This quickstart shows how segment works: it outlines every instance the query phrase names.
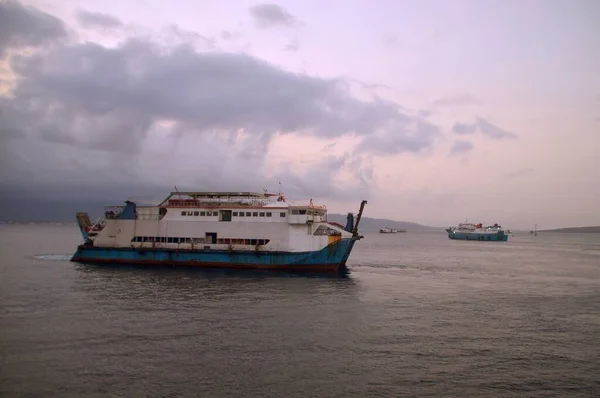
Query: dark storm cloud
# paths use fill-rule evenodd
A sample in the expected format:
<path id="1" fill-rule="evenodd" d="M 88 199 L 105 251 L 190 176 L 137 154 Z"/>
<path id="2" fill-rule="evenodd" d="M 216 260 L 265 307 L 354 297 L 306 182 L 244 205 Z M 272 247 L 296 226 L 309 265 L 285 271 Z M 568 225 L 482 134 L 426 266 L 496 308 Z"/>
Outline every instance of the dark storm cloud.
<path id="1" fill-rule="evenodd" d="M 27 135 L 38 131 L 40 139 L 97 147 L 100 137 L 111 139 L 122 131 L 128 131 L 120 137 L 121 146 L 104 145 L 105 149 L 133 151 L 141 144 L 151 122 L 161 119 L 175 120 L 190 134 L 216 129 L 230 131 L 242 128 L 252 132 L 266 134 L 265 143 L 276 132 L 299 132 L 326 138 L 338 137 L 350 133 L 364 135 L 381 134 L 394 142 L 393 147 L 387 146 L 387 152 L 396 153 L 405 150 L 416 150 L 433 143 L 431 132 L 435 127 L 403 113 L 395 103 L 382 100 L 365 103 L 352 97 L 344 82 L 293 74 L 246 55 L 222 53 L 198 53 L 184 45 L 166 52 L 149 42 L 132 40 L 117 48 L 107 48 L 91 43 L 60 47 L 48 53 L 13 59 L 12 68 L 22 78 L 14 91 L 14 98 L 4 100 L 11 111 L 3 114 L 2 121 Z"/>
<path id="2" fill-rule="evenodd" d="M 283 180 L 291 192 L 340 198 L 361 198 L 366 195 L 374 172 L 365 159 L 374 154 L 396 154 L 402 152 L 419 152 L 433 146 L 440 133 L 437 127 L 422 118 L 413 116 L 397 104 L 381 99 L 362 101 L 351 95 L 351 84 L 345 79 L 327 79 L 292 73 L 247 55 L 217 52 L 198 52 L 190 45 L 161 46 L 148 40 L 130 38 L 115 48 L 92 43 L 61 43 L 43 52 L 10 57 L 10 66 L 17 79 L 10 96 L 0 96 L 0 188 L 13 192 L 35 186 L 39 193 L 83 196 L 95 192 L 130 193 L 150 191 L 160 196 L 174 184 L 183 189 L 242 189 L 273 188 L 272 181 Z M 362 137 L 361 144 L 354 154 L 325 156 L 301 172 L 291 163 L 269 171 L 265 155 L 274 135 L 288 133 L 331 139 L 352 135 Z M 64 29 L 60 21 L 39 11 L 27 9 L 31 32 L 44 31 L 44 26 L 58 26 L 53 38 L 63 37 Z M 341 185 L 335 176 L 343 170 L 352 174 L 356 179 Z M 146 146 L 152 137 L 167 149 L 151 153 Z M 7 37 L 15 37 L 20 32 L 13 23 Z M 28 43 L 12 40 L 11 47 Z M 279 154 L 292 159 L 294 153 Z"/>
<path id="3" fill-rule="evenodd" d="M 517 134 L 510 132 L 495 125 L 483 118 L 477 117 L 475 123 L 471 124 L 463 123 L 457 123 L 453 126 L 452 130 L 455 134 L 464 135 L 469 135 L 478 132 L 493 139 L 518 138 Z"/>
<path id="4" fill-rule="evenodd" d="M 256 5 L 249 8 L 250 13 L 258 27 L 263 28 L 267 28 L 279 26 L 289 27 L 293 26 L 298 22 L 297 19 L 283 8 L 275 4 L 259 4 L 261 5 Z"/>
<path id="5" fill-rule="evenodd" d="M 51 15 L 32 7 L 24 6 L 19 2 L 11 0 L 0 1 L 0 58 L 4 56 L 5 51 L 9 48 L 15 48 L 29 46 L 41 46 L 52 42 L 57 39 L 67 37 L 66 29 L 62 21 Z"/>
<path id="6" fill-rule="evenodd" d="M 77 14 L 77 18 L 80 24 L 84 27 L 116 28 L 123 27 L 123 23 L 117 18 L 113 16 L 101 13 L 84 11 L 79 11 Z"/>
<path id="7" fill-rule="evenodd" d="M 452 147 L 451 148 L 449 154 L 449 156 L 455 156 L 459 155 L 464 154 L 472 150 L 474 146 L 471 142 L 462 140 L 455 140 Z"/>

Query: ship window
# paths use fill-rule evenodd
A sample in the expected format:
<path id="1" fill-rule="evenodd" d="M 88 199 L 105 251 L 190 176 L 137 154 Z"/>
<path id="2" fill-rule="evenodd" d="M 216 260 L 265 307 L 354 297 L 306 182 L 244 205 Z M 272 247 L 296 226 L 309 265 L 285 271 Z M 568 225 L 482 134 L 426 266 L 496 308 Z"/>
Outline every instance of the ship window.
<path id="1" fill-rule="evenodd" d="M 237 217 L 238 216 L 238 212 L 234 212 L 232 213 L 233 217 Z"/>
<path id="2" fill-rule="evenodd" d="M 244 212 L 240 212 L 239 215 L 240 217 L 244 217 L 245 215 L 245 213 Z"/>
<path id="3" fill-rule="evenodd" d="M 303 215 L 306 214 L 306 210 L 299 210 L 299 214 Z"/>
<path id="4" fill-rule="evenodd" d="M 259 216 L 261 217 L 265 217 L 265 213 L 264 212 L 260 212 Z"/>
<path id="5" fill-rule="evenodd" d="M 194 214 L 194 216 L 199 216 L 199 212 L 197 211 L 195 211 Z"/>
<path id="6" fill-rule="evenodd" d="M 266 215 L 266 217 L 272 217 L 272 213 L 271 212 L 267 212 Z"/>
<path id="7" fill-rule="evenodd" d="M 280 217 L 285 217 L 286 215 L 286 213 L 284 212 L 280 212 Z"/>
<path id="8" fill-rule="evenodd" d="M 246 212 L 246 217 L 251 217 L 251 212 Z"/>
<path id="9" fill-rule="evenodd" d="M 217 240 L 217 233 L 207 233 L 209 232 L 205 233 L 205 242 L 209 244 L 212 244 L 216 242 Z"/>
<path id="10" fill-rule="evenodd" d="M 257 245 L 257 240 L 255 239 L 250 239 L 250 245 Z"/>
<path id="11" fill-rule="evenodd" d="M 230 210 L 221 210 L 221 217 L 220 221 L 225 221 L 223 222 L 231 221 L 232 219 L 232 211 Z"/>
<path id="12" fill-rule="evenodd" d="M 298 215 L 298 213 L 299 215 L 298 210 L 292 210 L 292 215 Z"/>
<path id="13" fill-rule="evenodd" d="M 170 237 L 167 239 L 167 243 L 173 243 L 173 239 L 174 238 Z"/>
<path id="14" fill-rule="evenodd" d="M 193 214 L 193 212 L 192 211 L 188 211 L 187 214 L 188 216 L 192 216 Z"/>
<path id="15" fill-rule="evenodd" d="M 184 212 L 183 210 L 181 213 L 182 216 L 185 216 L 186 214 L 185 210 Z"/>
<path id="16" fill-rule="evenodd" d="M 320 236 L 338 236 L 342 233 L 326 226 L 322 225 L 317 228 L 313 234 L 313 235 Z"/>
<path id="17" fill-rule="evenodd" d="M 205 216 L 206 214 L 206 212 L 202 211 L 201 213 L 200 211 L 200 216 Z"/>
<path id="18" fill-rule="evenodd" d="M 253 212 L 252 215 L 254 217 L 258 217 L 258 212 Z"/>

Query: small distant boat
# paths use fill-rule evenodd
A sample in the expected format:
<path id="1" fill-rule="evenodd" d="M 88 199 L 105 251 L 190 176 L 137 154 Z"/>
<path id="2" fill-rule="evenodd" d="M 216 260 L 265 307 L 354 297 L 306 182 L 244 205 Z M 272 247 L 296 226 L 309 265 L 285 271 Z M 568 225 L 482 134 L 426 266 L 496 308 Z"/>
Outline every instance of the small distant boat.
<path id="1" fill-rule="evenodd" d="M 461 223 L 456 227 L 450 227 L 446 229 L 449 239 L 464 240 L 493 241 L 508 241 L 508 234 L 504 231 L 500 225 L 496 224 L 484 227 L 481 223 L 476 224 L 470 223 Z"/>
<path id="2" fill-rule="evenodd" d="M 400 229 L 392 228 L 385 226 L 384 226 L 380 228 L 379 232 L 382 233 L 405 233 L 408 231 L 405 229 Z"/>
<path id="3" fill-rule="evenodd" d="M 530 231 L 530 233 L 534 235 L 535 236 L 537 236 L 537 224 L 535 224 L 535 229 Z"/>

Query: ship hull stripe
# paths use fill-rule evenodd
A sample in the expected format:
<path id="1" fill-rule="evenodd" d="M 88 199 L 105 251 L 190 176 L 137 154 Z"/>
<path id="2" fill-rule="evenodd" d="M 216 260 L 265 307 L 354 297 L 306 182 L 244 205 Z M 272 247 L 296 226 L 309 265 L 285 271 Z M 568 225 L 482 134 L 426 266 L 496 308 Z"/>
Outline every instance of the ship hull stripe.
<path id="1" fill-rule="evenodd" d="M 263 269 L 320 272 L 332 272 L 344 267 L 355 242 L 355 238 L 344 238 L 333 243 L 320 250 L 309 252 L 294 252 L 244 251 L 240 252 L 223 250 L 182 250 L 161 248 L 151 249 L 95 247 L 83 245 L 79 246 L 71 261 L 81 263 L 104 264 L 158 265 L 209 268 Z"/>
<path id="2" fill-rule="evenodd" d="M 452 232 L 448 234 L 449 239 L 462 240 L 498 241 L 508 241 L 508 234 L 501 234 L 503 235 L 498 234 L 472 233 L 468 234 L 462 233 Z"/>

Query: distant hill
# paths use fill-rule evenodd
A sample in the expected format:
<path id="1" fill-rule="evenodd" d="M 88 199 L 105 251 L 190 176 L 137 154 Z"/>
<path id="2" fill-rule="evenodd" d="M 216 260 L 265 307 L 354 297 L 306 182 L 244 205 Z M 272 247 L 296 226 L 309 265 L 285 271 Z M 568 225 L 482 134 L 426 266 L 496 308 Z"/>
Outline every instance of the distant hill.
<path id="1" fill-rule="evenodd" d="M 564 228 L 545 230 L 540 230 L 537 232 L 548 232 L 569 233 L 600 233 L 600 226 L 590 226 L 586 227 L 576 227 Z"/>
<path id="2" fill-rule="evenodd" d="M 396 221 L 388 219 L 381 219 L 365 217 L 362 217 L 359 226 L 359 230 L 366 232 L 373 232 L 378 231 L 383 226 L 387 226 L 391 228 L 401 229 L 405 229 L 408 231 L 420 231 L 441 230 L 441 227 L 434 227 L 421 225 L 416 223 L 400 221 Z M 328 214 L 327 217 L 328 221 L 336 222 L 344 226 L 346 225 L 346 215 L 338 214 Z"/>

